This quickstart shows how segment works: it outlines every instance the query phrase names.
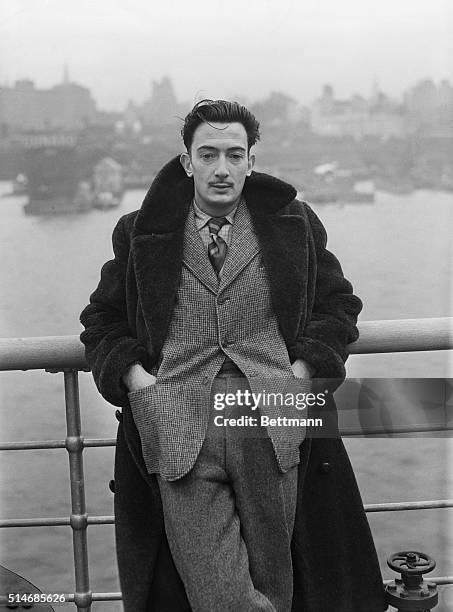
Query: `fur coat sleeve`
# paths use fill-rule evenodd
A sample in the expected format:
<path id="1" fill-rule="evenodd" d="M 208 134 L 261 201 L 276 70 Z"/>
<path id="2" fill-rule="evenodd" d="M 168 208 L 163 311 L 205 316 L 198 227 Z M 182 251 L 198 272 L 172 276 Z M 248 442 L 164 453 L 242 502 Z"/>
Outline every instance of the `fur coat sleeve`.
<path id="1" fill-rule="evenodd" d="M 101 270 L 101 278 L 97 288 L 90 296 L 90 304 L 81 312 L 80 321 L 86 330 L 79 336 L 85 347 L 86 359 L 91 370 L 97 387 L 105 399 L 113 405 L 122 406 L 127 404 L 127 389 L 122 380 L 122 376 L 134 362 L 147 359 L 147 352 L 145 347 L 136 337 L 128 322 L 126 291 L 126 276 L 129 253 L 129 238 L 124 228 L 125 217 L 121 217 L 114 229 L 112 236 L 114 259 L 105 263 Z"/>
<path id="2" fill-rule="evenodd" d="M 296 343 L 295 351 L 296 357 L 308 361 L 315 369 L 314 378 L 330 378 L 343 380 L 345 376 L 345 362 L 348 356 L 348 344 L 358 339 L 357 317 L 362 308 L 362 301 L 353 294 L 352 284 L 344 277 L 339 260 L 326 248 L 327 242 L 326 230 L 320 220 L 308 204 L 296 202 L 299 206 L 303 206 L 308 220 L 309 228 L 310 251 L 313 258 L 310 262 L 313 272 L 309 276 L 314 276 L 314 291 L 308 292 L 307 319 L 304 328 L 300 330 Z"/>

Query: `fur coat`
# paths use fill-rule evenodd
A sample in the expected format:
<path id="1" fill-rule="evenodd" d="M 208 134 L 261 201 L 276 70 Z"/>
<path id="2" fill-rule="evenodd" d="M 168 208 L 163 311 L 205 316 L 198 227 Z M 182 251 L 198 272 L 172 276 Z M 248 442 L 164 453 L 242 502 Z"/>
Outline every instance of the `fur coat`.
<path id="1" fill-rule="evenodd" d="M 121 217 L 113 232 L 114 259 L 103 265 L 100 282 L 79 318 L 86 330 L 80 335 L 96 385 L 106 400 L 124 409 L 116 414 L 119 421 L 115 462 L 115 515 L 117 554 L 125 612 L 181 612 L 190 610 L 183 585 L 172 560 L 165 534 L 161 501 L 156 477 L 147 473 L 143 460 L 138 433 L 132 417 L 122 376 L 133 362 L 140 361 L 148 371 L 156 363 L 170 323 L 181 271 L 184 227 L 193 193 L 193 181 L 186 176 L 177 158 L 173 158 L 158 174 L 148 192 L 140 209 Z M 301 357 L 314 367 L 316 381 L 332 390 L 344 379 L 348 344 L 358 338 L 356 323 L 361 303 L 344 277 L 338 260 L 326 248 L 326 233 L 319 219 L 306 203 L 297 201 L 294 187 L 272 176 L 254 172 L 246 180 L 243 192 L 259 241 L 270 284 L 272 302 L 291 362 Z M 351 465 L 340 437 L 333 438 L 309 438 L 304 442 L 308 447 L 299 466 L 298 499 L 292 546 L 294 573 L 293 612 L 379 612 L 387 609 L 377 556 Z M 336 422 L 335 404 L 332 400 L 329 405 L 330 417 Z"/>

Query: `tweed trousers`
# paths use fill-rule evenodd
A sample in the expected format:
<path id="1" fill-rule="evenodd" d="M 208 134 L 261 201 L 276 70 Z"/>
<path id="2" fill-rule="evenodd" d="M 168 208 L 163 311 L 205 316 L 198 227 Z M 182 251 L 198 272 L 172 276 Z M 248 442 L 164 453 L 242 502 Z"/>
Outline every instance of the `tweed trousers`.
<path id="1" fill-rule="evenodd" d="M 204 443 L 192 470 L 181 479 L 171 482 L 158 477 L 163 507 L 166 533 L 173 559 L 183 582 L 193 612 L 290 612 L 292 600 L 293 574 L 290 548 L 295 516 L 297 493 L 297 465 L 284 474 L 279 470 L 271 442 L 264 427 L 233 427 L 214 424 L 217 414 L 212 411 Z M 246 378 L 223 369 L 212 384 L 211 396 L 250 389 Z M 227 419 L 254 418 L 250 408 L 233 405 L 228 407 L 220 423 Z"/>
<path id="2" fill-rule="evenodd" d="M 229 248 L 219 282 L 196 228 L 193 210 L 188 215 L 185 228 L 182 272 L 168 333 L 157 364 L 153 372 L 157 377 L 156 384 L 128 394 L 134 419 L 141 438 L 143 456 L 149 473 L 159 473 L 165 480 L 175 480 L 187 474 L 194 464 L 205 438 L 210 414 L 210 390 L 212 383 L 226 356 L 233 360 L 244 374 L 253 392 L 260 393 L 264 387 L 282 393 L 290 386 L 296 384 L 299 391 L 308 390 L 309 382 L 294 378 L 287 350 L 273 309 L 268 280 L 259 245 L 247 207 L 244 202 L 240 202 L 236 214 Z M 286 471 L 300 462 L 299 447 L 306 434 L 302 428 L 277 428 L 268 429 L 280 470 Z M 282 407 L 278 405 L 259 405 L 260 412 L 273 418 L 282 415 Z"/>

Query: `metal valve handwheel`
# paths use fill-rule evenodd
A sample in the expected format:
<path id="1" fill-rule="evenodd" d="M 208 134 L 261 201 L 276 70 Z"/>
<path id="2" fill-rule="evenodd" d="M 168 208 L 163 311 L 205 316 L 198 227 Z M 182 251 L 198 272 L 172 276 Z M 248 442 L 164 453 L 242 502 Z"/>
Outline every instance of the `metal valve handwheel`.
<path id="1" fill-rule="evenodd" d="M 403 551 L 392 554 L 387 561 L 388 566 L 393 570 L 402 574 L 410 575 L 417 574 L 424 574 L 433 570 L 436 566 L 434 559 L 425 553 L 413 551 Z"/>

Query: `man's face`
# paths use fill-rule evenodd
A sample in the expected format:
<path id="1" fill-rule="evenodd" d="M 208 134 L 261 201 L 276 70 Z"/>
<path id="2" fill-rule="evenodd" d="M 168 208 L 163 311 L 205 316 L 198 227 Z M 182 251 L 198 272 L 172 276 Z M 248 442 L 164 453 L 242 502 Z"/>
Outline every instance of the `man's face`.
<path id="1" fill-rule="evenodd" d="M 203 123 L 198 126 L 194 133 L 190 154 L 185 153 L 181 154 L 181 163 L 189 176 L 193 175 L 194 181 L 195 198 L 198 205 L 209 214 L 215 215 L 217 212 L 223 214 L 234 207 L 240 197 L 246 177 L 251 174 L 254 163 L 254 155 L 248 155 L 247 133 L 242 123 L 232 123 Z"/>

